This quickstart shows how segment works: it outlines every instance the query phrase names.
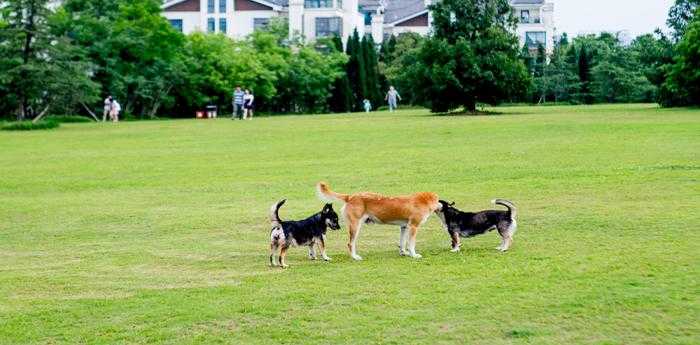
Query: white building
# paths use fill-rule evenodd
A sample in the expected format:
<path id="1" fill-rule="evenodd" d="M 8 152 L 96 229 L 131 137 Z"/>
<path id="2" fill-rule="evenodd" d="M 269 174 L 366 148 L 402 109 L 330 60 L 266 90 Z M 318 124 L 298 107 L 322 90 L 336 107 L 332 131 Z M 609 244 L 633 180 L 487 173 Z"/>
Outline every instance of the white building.
<path id="1" fill-rule="evenodd" d="M 381 43 L 385 37 L 406 32 L 415 32 L 426 35 L 430 32 L 431 16 L 427 8 L 431 0 L 168 0 L 162 7 L 164 16 L 177 28 L 186 34 L 197 30 L 209 32 L 222 32 L 234 38 L 241 38 L 266 25 L 271 17 L 281 16 L 289 18 L 290 35 L 297 35 L 312 40 L 318 37 L 338 35 L 345 40 L 356 29 L 360 35 L 371 34 L 376 43 Z M 526 44 L 534 50 L 541 43 L 550 54 L 553 49 L 555 30 L 553 18 L 554 5 L 544 0 L 510 0 L 514 13 L 519 20 L 517 31 L 522 45 Z"/>
<path id="2" fill-rule="evenodd" d="M 554 4 L 543 0 L 511 0 L 511 5 L 519 22 L 518 26 L 516 30 L 522 45 L 526 45 L 532 50 L 537 49 L 540 44 L 545 48 L 547 54 L 553 53 L 556 31 L 554 21 Z"/>

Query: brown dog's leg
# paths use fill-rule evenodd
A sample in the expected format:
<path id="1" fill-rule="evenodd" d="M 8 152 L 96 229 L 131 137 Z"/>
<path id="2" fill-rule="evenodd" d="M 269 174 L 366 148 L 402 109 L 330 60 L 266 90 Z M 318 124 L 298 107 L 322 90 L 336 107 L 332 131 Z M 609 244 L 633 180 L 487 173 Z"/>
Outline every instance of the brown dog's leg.
<path id="1" fill-rule="evenodd" d="M 400 251 L 399 252 L 400 256 L 405 256 L 409 254 L 406 249 L 407 242 L 408 238 L 408 232 L 407 225 L 403 225 L 400 229 L 400 236 L 399 247 Z"/>
<path id="2" fill-rule="evenodd" d="M 414 258 L 421 258 L 422 256 L 415 251 L 416 242 L 416 238 L 419 226 L 420 223 L 415 222 L 411 221 L 408 226 L 409 234 L 409 255 Z"/>
<path id="3" fill-rule="evenodd" d="M 349 236 L 348 249 L 351 257 L 355 260 L 362 260 L 362 257 L 356 253 L 356 243 L 359 233 L 361 226 L 361 222 L 357 219 L 352 219 L 348 224 Z"/>

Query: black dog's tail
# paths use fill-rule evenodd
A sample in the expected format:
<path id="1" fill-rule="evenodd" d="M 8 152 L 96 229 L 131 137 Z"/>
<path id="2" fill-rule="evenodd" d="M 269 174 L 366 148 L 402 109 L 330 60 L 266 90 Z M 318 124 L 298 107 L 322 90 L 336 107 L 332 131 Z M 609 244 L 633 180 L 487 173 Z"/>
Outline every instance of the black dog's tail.
<path id="1" fill-rule="evenodd" d="M 286 201 L 286 199 L 284 199 L 272 205 L 270 209 L 270 215 L 269 213 L 271 223 L 273 227 L 279 226 L 281 222 L 281 221 L 279 217 L 278 212 L 281 207 Z"/>
<path id="2" fill-rule="evenodd" d="M 517 209 L 515 205 L 511 202 L 507 200 L 503 199 L 496 199 L 492 200 L 493 205 L 494 204 L 505 206 L 510 214 L 511 220 L 515 219 L 517 215 Z"/>

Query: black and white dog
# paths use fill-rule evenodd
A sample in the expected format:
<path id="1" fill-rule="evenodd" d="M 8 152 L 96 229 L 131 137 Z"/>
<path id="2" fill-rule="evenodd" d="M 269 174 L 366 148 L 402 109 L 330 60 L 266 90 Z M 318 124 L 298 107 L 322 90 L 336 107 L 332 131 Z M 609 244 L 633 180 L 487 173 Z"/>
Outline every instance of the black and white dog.
<path id="1" fill-rule="evenodd" d="M 502 239 L 501 243 L 496 249 L 503 251 L 507 251 L 512 243 L 512 238 L 517 228 L 517 224 L 516 220 L 517 210 L 515 206 L 512 202 L 501 199 L 494 199 L 492 203 L 504 206 L 509 209 L 507 211 L 497 210 L 486 210 L 475 213 L 469 212 L 463 212 L 454 207 L 454 203 L 449 203 L 443 200 L 439 201 L 442 206 L 441 209 L 436 211 L 444 226 L 451 238 L 452 253 L 460 251 L 460 237 L 468 238 L 482 234 L 492 230 L 497 229 Z"/>
<path id="2" fill-rule="evenodd" d="M 298 221 L 281 221 L 278 214 L 279 208 L 284 204 L 286 200 L 282 200 L 277 203 L 272 205 L 270 211 L 270 219 L 272 227 L 270 237 L 271 241 L 270 246 L 270 266 L 277 266 L 274 259 L 275 254 L 279 248 L 278 258 L 279 264 L 284 268 L 288 267 L 285 259 L 288 248 L 293 245 L 309 247 L 309 256 L 311 260 L 316 260 L 316 253 L 314 249 L 314 245 L 318 245 L 322 258 L 327 261 L 332 260 L 326 255 L 325 248 L 325 235 L 328 227 L 334 230 L 339 230 L 338 215 L 333 209 L 331 204 L 326 204 L 321 211 L 313 215 L 306 219 Z"/>

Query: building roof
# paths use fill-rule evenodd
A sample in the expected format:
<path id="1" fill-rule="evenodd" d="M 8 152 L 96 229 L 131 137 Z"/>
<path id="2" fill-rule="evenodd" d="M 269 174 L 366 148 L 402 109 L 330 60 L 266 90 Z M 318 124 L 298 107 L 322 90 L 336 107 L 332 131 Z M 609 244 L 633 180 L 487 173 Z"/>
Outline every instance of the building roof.
<path id="1" fill-rule="evenodd" d="M 288 0 L 250 0 L 252 1 L 266 5 L 270 5 L 282 7 L 287 7 L 288 5 Z M 171 7 L 184 2 L 188 0 L 164 0 L 162 6 L 161 4 L 161 8 L 166 10 Z"/>
<path id="2" fill-rule="evenodd" d="M 427 11 L 424 0 L 386 0 L 385 13 L 385 23 L 395 23 L 410 19 Z"/>
<path id="3" fill-rule="evenodd" d="M 359 0 L 358 3 L 359 7 L 364 10 L 376 10 L 380 8 L 384 5 L 385 0 Z"/>
<path id="4" fill-rule="evenodd" d="M 288 7 L 288 0 L 264 0 L 267 2 L 272 3 L 278 6 Z"/>
<path id="5" fill-rule="evenodd" d="M 543 0 L 512 0 L 510 1 L 512 5 L 520 5 L 539 4 L 544 4 L 545 1 Z"/>

